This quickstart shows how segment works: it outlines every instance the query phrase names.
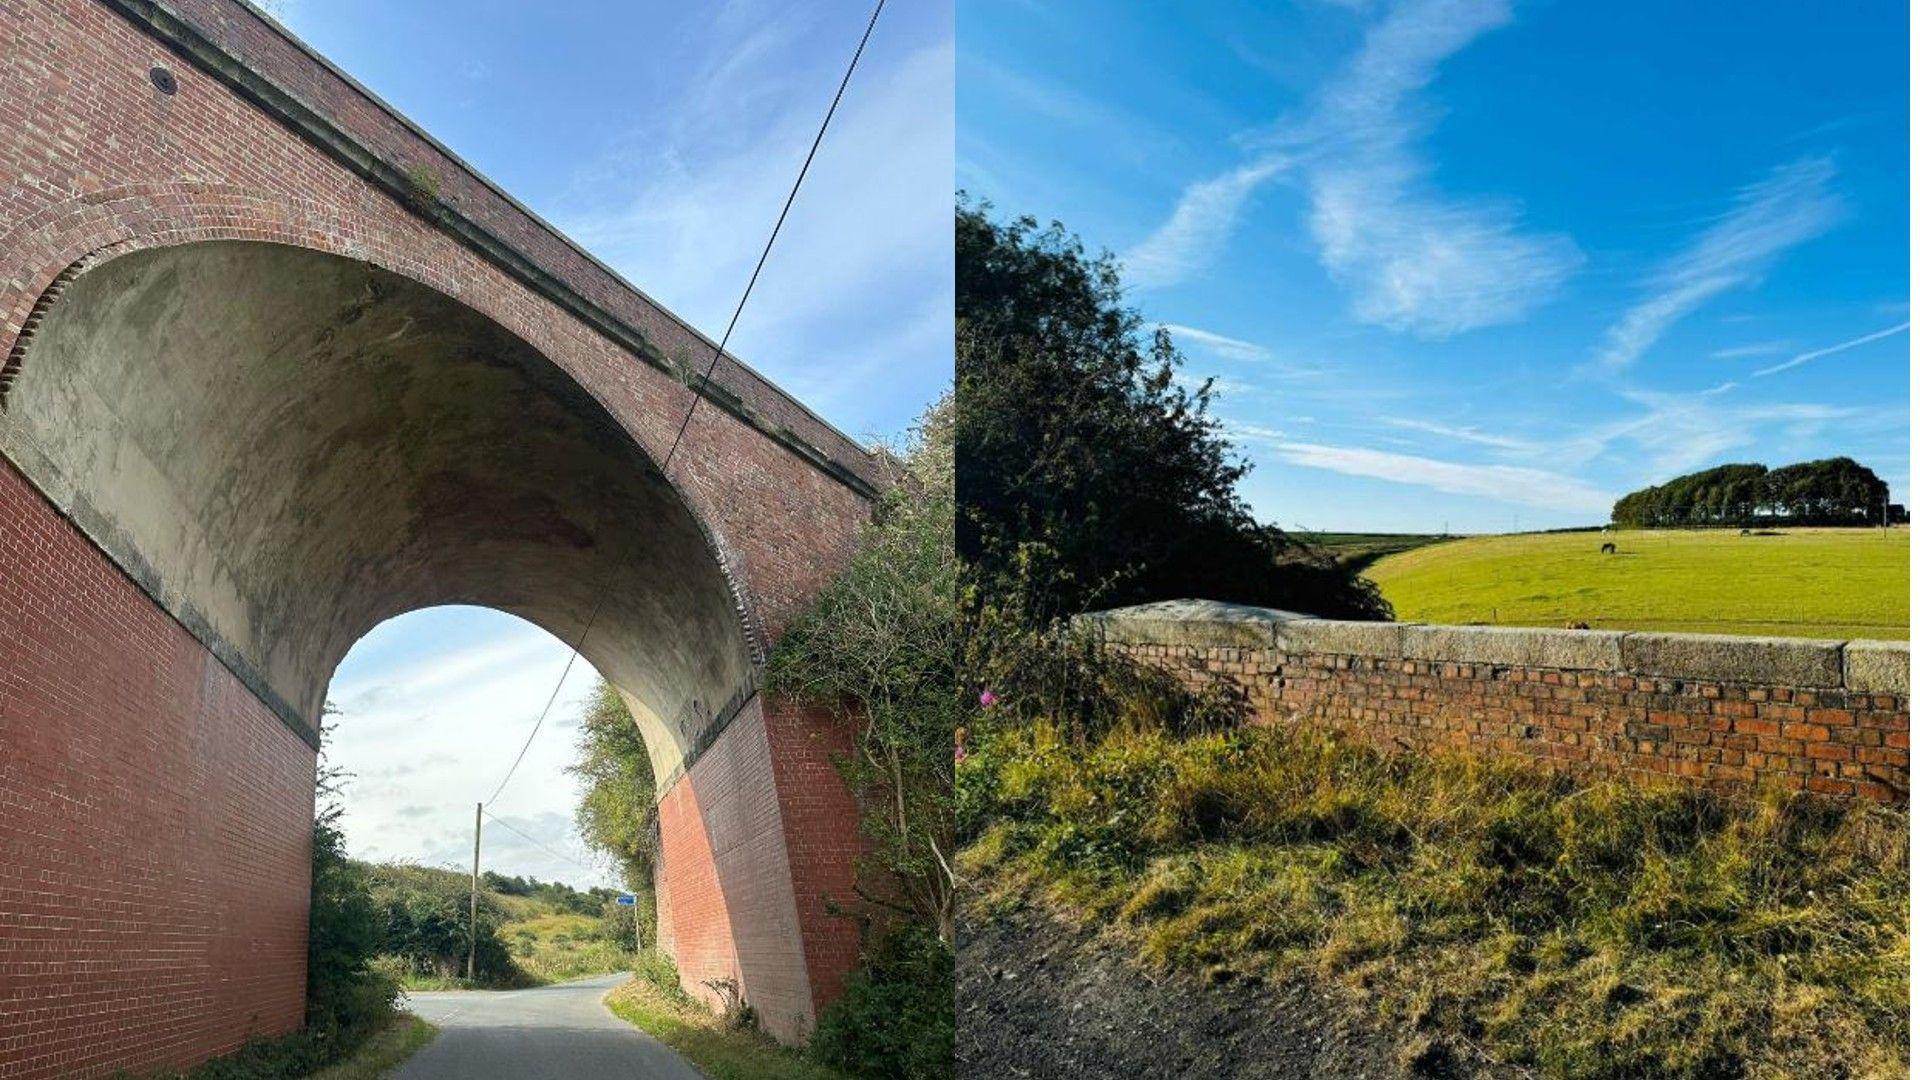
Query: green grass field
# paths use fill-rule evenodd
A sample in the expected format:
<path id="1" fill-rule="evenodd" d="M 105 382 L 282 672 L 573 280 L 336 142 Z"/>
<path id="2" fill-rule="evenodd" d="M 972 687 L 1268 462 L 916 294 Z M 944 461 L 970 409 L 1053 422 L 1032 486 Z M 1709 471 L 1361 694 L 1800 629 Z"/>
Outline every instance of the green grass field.
<path id="1" fill-rule="evenodd" d="M 1793 529 L 1742 537 L 1735 531 L 1640 531 L 1505 535 L 1464 538 L 1387 555 L 1368 566 L 1364 575 L 1378 583 L 1401 621 L 1559 627 L 1578 620 L 1594 628 L 1805 637 L 1907 639 L 1909 635 L 1909 530 L 1899 529 Z M 1618 554 L 1601 554 L 1603 542 L 1616 543 Z"/>

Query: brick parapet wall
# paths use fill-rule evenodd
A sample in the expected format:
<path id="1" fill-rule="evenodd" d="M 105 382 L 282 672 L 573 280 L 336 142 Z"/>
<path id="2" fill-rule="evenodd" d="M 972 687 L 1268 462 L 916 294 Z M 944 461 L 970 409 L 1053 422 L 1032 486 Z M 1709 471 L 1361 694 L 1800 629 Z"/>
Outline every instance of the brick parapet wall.
<path id="1" fill-rule="evenodd" d="M 1908 788 L 1909 650 L 1906 642 L 1848 642 L 1668 634 L 1344 622 L 1207 602 L 1173 602 L 1084 616 L 1081 623 L 1112 648 L 1200 687 L 1225 687 L 1245 701 L 1256 723 L 1309 722 L 1394 750 L 1446 748 L 1529 758 L 1557 768 L 1700 783 L 1731 791 L 1775 787 L 1884 802 L 1905 802 Z"/>

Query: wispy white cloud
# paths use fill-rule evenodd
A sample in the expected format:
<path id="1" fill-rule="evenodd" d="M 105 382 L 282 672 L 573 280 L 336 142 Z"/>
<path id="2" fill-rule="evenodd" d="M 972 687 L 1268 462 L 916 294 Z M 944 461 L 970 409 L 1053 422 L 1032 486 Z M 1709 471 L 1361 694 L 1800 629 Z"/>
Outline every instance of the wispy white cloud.
<path id="1" fill-rule="evenodd" d="M 1898 325 L 1877 331 L 1834 345 L 1798 354 L 1780 363 L 1754 371 L 1755 376 L 1772 375 L 1801 365 L 1813 360 L 1845 351 L 1907 331 L 1911 322 L 1903 322 Z"/>
<path id="2" fill-rule="evenodd" d="M 1709 358 L 1726 360 L 1737 359 L 1745 359 L 1776 354 L 1785 351 L 1792 344 L 1784 339 L 1719 349 L 1712 352 Z"/>
<path id="3" fill-rule="evenodd" d="M 1452 426 L 1418 419 L 1394 417 L 1379 417 L 1379 422 L 1396 427 L 1423 432 L 1461 441 L 1507 450 L 1524 451 L 1536 449 L 1539 444 L 1528 440 L 1482 431 L 1477 428 Z"/>
<path id="4" fill-rule="evenodd" d="M 1608 329 L 1598 357 L 1604 367 L 1615 371 L 1631 365 L 1680 319 L 1722 292 L 1755 282 L 1779 253 L 1825 232 L 1840 218 L 1841 202 L 1828 188 L 1835 171 L 1830 159 L 1810 157 L 1775 168 L 1767 177 L 1741 190 L 1731 210 L 1698 235 L 1686 249 L 1667 261 L 1648 281 L 1647 294 Z"/>
<path id="5" fill-rule="evenodd" d="M 1354 314 L 1362 321 L 1434 337 L 1516 320 L 1547 299 L 1583 261 L 1575 245 L 1565 235 L 1525 231 L 1516 206 L 1500 200 L 1448 197 L 1432 190 L 1426 178 L 1431 169 L 1413 150 L 1420 126 L 1415 95 L 1432 81 L 1441 63 L 1485 33 L 1508 24 L 1513 14 L 1505 0 L 1411 0 L 1398 5 L 1370 29 L 1361 50 L 1324 94 L 1306 135 L 1320 150 L 1306 168 L 1310 201 L 1309 225 L 1329 274 L 1353 293 Z"/>
<path id="6" fill-rule="evenodd" d="M 1267 448 L 1289 464 L 1422 487 L 1448 493 L 1488 498 L 1507 503 L 1569 513 L 1602 513 L 1611 507 L 1615 496 L 1577 478 L 1536 468 L 1459 462 L 1359 447 L 1275 440 L 1266 441 Z"/>
<path id="7" fill-rule="evenodd" d="M 1186 187 L 1171 216 L 1150 236 L 1120 258 L 1131 284 L 1149 288 L 1173 284 L 1185 279 L 1215 258 L 1238 220 L 1247 199 L 1260 184 L 1278 174 L 1289 163 L 1285 157 L 1266 157 Z"/>
<path id="8" fill-rule="evenodd" d="M 1262 345 L 1197 328 L 1168 323 L 1162 326 L 1175 339 L 1228 359 L 1251 362 L 1263 361 L 1271 358 L 1272 352 Z"/>
<path id="9" fill-rule="evenodd" d="M 1431 190 L 1430 167 L 1413 149 L 1421 130 L 1416 94 L 1430 83 L 1441 63 L 1480 36 L 1512 19 L 1506 0 L 1403 0 L 1370 27 L 1360 50 L 1320 94 L 1305 121 L 1285 126 L 1253 162 L 1188 186 L 1170 219 L 1125 259 L 1133 282 L 1147 287 L 1183 281 L 1218 253 L 1249 195 L 1260 185 L 1297 166 L 1308 194 L 1308 226 L 1328 274 L 1352 294 L 1353 314 L 1362 321 L 1435 338 L 1516 319 L 1550 297 L 1583 258 L 1565 235 L 1526 232 L 1516 206 L 1502 200 L 1450 197 Z"/>
<path id="10" fill-rule="evenodd" d="M 1558 445 L 1553 452 L 1557 459 L 1577 466 L 1605 456 L 1616 457 L 1640 476 L 1660 478 L 1722 462 L 1736 452 L 1780 454 L 1790 445 L 1803 444 L 1839 424 L 1873 426 L 1886 418 L 1873 410 L 1808 402 L 1731 403 L 1724 396 L 1733 387 L 1723 384 L 1702 392 L 1680 394 L 1631 389 L 1620 392 L 1641 411 L 1627 417 L 1601 424 Z"/>
<path id="11" fill-rule="evenodd" d="M 912 46 L 878 41 L 854 76 L 732 341 L 733 350 L 821 412 L 852 430 L 897 431 L 951 379 L 951 325 L 892 342 L 888 367 L 856 381 L 842 378 L 850 351 L 866 353 L 938 302 L 951 307 L 954 55 L 950 38 Z M 700 29 L 700 39 L 737 43 L 696 61 L 681 98 L 640 114 L 614 144 L 581 164 L 563 205 L 552 215 L 567 232 L 710 336 L 720 336 L 813 137 L 844 58 L 845 21 L 801 6 L 752 2 L 719 6 L 714 27 Z M 796 54 L 829 58 L 796 70 Z M 795 86 L 817 86 L 818 93 L 795 93 Z"/>

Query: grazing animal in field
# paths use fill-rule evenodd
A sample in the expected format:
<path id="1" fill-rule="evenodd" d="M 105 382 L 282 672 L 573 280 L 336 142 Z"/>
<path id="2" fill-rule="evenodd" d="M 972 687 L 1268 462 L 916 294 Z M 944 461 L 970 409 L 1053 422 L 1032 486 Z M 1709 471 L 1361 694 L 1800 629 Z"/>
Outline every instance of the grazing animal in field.
<path id="1" fill-rule="evenodd" d="M 1584 621 L 1571 621 L 1566 624 L 1566 628 L 1570 630 L 1587 630 L 1591 629 L 1590 625 Z"/>
<path id="2" fill-rule="evenodd" d="M 1743 537 L 1752 535 L 1752 530 L 1744 528 L 1740 530 L 1739 535 Z"/>
<path id="3" fill-rule="evenodd" d="M 1609 542 L 1601 544 L 1600 549 L 1601 554 L 1613 554 L 1617 552 L 1616 544 Z"/>

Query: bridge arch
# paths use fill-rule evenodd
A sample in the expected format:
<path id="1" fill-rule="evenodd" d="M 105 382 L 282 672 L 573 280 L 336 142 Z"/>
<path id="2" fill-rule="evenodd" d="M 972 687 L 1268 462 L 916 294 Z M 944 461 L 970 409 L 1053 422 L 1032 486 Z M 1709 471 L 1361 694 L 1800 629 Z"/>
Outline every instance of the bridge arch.
<path id="1" fill-rule="evenodd" d="M 208 915 L 198 971 L 223 982 L 214 1005 L 200 992 L 182 1046 L 150 1041 L 89 1049 L 114 1066 L 181 1065 L 298 1022 L 298 957 L 286 934 L 304 928 L 305 815 L 311 795 L 312 746 L 328 681 L 347 650 L 379 622 L 427 606 L 468 603 L 515 614 L 570 643 L 621 692 L 646 738 L 662 802 L 661 927 L 690 991 L 718 998 L 717 980 L 731 981 L 782 1038 L 802 1037 L 857 955 L 853 925 L 829 913 L 851 902 L 854 808 L 825 763 L 838 734 L 756 691 L 766 646 L 754 592 L 713 516 L 713 495 L 673 483 L 657 462 L 661 426 L 609 403 L 528 337 L 579 333 L 542 324 L 540 308 L 484 312 L 403 260 L 400 271 L 319 242 L 299 216 L 227 214 L 185 229 L 77 231 L 85 247 L 22 310 L 0 379 L 0 461 L 213 659 L 182 707 L 185 738 L 152 791 L 118 791 L 103 803 L 204 802 L 180 849 L 158 856 L 108 823 L 88 825 L 90 857 L 122 872 L 130 859 L 162 890 L 189 879 Z M 28 495 L 0 489 L 0 642 L 57 656 L 52 681 L 74 694 L 73 710 L 122 692 L 178 693 L 168 660 L 131 680 L 118 665 L 94 672 L 30 610 L 37 585 L 70 602 L 78 619 L 123 606 L 32 579 L 31 546 L 7 535 Z M 50 729 L 29 734 L 0 674 L 0 737 L 27 767 L 63 758 L 60 791 L 97 780 Z M 46 990 L 45 1022 L 57 1038 L 84 1045 L 64 1000 L 99 995 L 96 976 Z M 0 768 L 0 791 L 44 795 L 39 778 Z M 85 884 L 63 877 L 58 902 L 84 920 Z M 97 658 L 115 665 L 154 646 L 121 641 Z M 182 736 L 173 728 L 112 733 L 148 741 Z M 220 891 L 241 874 L 261 893 Z M 236 980 L 229 974 L 239 955 L 256 969 Z M 7 595 L 11 574 L 29 598 Z"/>
<path id="2" fill-rule="evenodd" d="M 1 92 L 11 123 L 0 140 L 0 656 L 0 1073 L 29 1077 L 176 1069 L 301 1022 L 313 754 L 308 711 L 356 627 L 408 606 L 459 597 L 521 614 L 570 639 L 601 592 L 611 596 L 584 649 L 653 729 L 663 838 L 662 923 L 689 989 L 732 978 L 777 1036 L 801 1036 L 859 958 L 854 877 L 858 814 L 830 759 L 849 744 L 844 728 L 750 688 L 763 650 L 848 560 L 883 479 L 875 456 L 735 357 L 714 358 L 714 343 L 556 231 L 445 147 L 252 9 L 232 0 L 44 0 L 0 21 Z M 352 323 L 330 328 L 264 302 L 297 264 L 316 275 L 297 300 L 347 313 L 370 282 L 374 296 Z M 318 395 L 337 407 L 226 415 L 220 404 L 248 387 L 256 404 Z M 408 374 L 432 368 L 471 388 L 478 402 L 444 402 Z M 400 429 L 438 442 L 436 468 L 395 461 Z M 315 363 L 271 365 L 269 343 L 299 342 Z M 668 483 L 656 467 L 697 399 Z M 208 287 L 248 301 L 200 319 Z M 383 363 L 375 323 L 407 351 Z M 601 564 L 612 564 L 618 589 L 596 587 Z"/>
<path id="3" fill-rule="evenodd" d="M 594 398 L 532 346 L 472 309 L 411 279 L 364 262 L 286 244 L 207 239 L 89 259 L 39 306 L 6 397 L 0 451 L 291 724 L 311 724 L 338 660 L 372 626 L 409 610 L 446 603 L 478 604 L 518 615 L 571 643 L 622 692 L 645 733 L 658 776 L 671 783 L 707 728 L 752 696 L 759 648 L 708 530 L 646 452 Z"/>

